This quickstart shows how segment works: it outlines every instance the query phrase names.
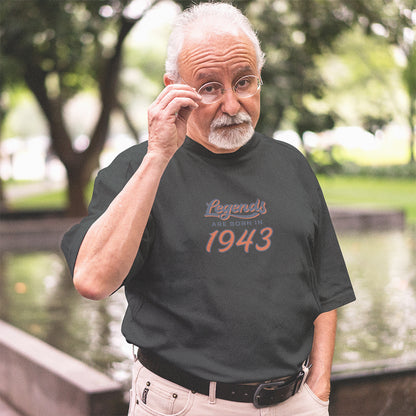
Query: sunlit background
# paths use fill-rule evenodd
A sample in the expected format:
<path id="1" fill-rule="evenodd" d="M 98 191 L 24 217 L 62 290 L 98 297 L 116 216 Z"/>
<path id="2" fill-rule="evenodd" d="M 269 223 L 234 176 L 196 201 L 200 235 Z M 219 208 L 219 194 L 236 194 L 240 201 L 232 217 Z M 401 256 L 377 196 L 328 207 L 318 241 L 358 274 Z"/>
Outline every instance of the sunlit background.
<path id="1" fill-rule="evenodd" d="M 264 75 L 262 118 L 259 128 L 276 138 L 292 144 L 307 156 L 316 172 L 330 207 L 365 207 L 376 211 L 382 208 L 404 211 L 406 216 L 405 228 L 376 230 L 339 230 L 339 239 L 357 296 L 356 302 L 341 309 L 334 362 L 340 368 L 360 367 L 385 360 L 401 364 L 416 365 L 416 169 L 412 148 L 416 118 L 416 5 L 414 1 L 361 1 L 362 10 L 351 10 L 347 1 L 329 2 L 333 8 L 331 15 L 339 21 L 328 32 L 346 28 L 332 39 L 317 45 L 313 42 L 314 24 L 325 26 L 317 14 L 309 20 L 287 0 L 234 2 L 246 7 L 258 30 L 268 57 Z M 34 240 L 31 249 L 0 244 L 0 318 L 101 370 L 128 387 L 130 378 L 131 348 L 119 332 L 126 304 L 122 290 L 104 301 L 94 302 L 82 298 L 76 293 L 57 245 L 41 249 Z M 33 213 L 56 211 L 61 215 L 67 210 L 67 170 L 51 143 L 49 125 L 35 97 L 24 82 L 13 77 L 8 54 L 3 51 L 5 58 L 0 64 L 0 167 L 2 220 L 8 221 L 21 215 L 26 219 Z M 118 98 L 122 104 L 113 111 L 106 140 L 91 177 L 124 149 L 146 139 L 147 108 L 161 90 L 166 43 L 173 19 L 185 2 L 136 0 L 123 14 L 131 19 L 138 19 L 125 40 Z M 101 98 L 90 78 L 78 74 L 81 87 L 64 105 L 62 111 L 74 154 L 81 154 L 89 148 L 93 131 L 101 110 Z M 110 26 L 100 32 L 98 38 L 104 55 L 110 56 L 118 35 L 115 28 Z M 85 25 L 92 13 L 88 8 L 66 1 L 65 11 Z M 104 21 L 119 15 L 122 2 L 106 1 L 97 11 Z M 51 71 L 46 82 L 49 95 L 59 96 L 61 86 L 57 72 Z M 299 58 L 299 83 L 305 83 L 305 90 L 294 89 L 290 65 Z M 53 31 L 43 30 L 31 39 L 39 47 L 54 39 Z M 95 33 L 86 31 L 81 40 L 84 46 L 93 45 Z M 87 182 L 85 191 L 87 201 L 91 192 L 91 181 Z M 305 2 L 313 13 L 319 2 Z M 268 18 L 270 11 L 281 17 L 280 22 Z"/>

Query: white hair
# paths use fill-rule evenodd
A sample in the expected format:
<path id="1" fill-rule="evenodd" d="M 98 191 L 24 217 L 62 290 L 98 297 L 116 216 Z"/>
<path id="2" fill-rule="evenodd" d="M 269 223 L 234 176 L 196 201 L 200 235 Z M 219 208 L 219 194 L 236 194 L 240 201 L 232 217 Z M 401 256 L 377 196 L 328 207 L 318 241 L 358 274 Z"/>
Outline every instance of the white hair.
<path id="1" fill-rule="evenodd" d="M 177 17 L 170 36 L 167 51 L 167 56 L 165 64 L 165 70 L 170 79 L 177 80 L 180 78 L 178 68 L 178 58 L 182 49 L 185 37 L 189 30 L 191 30 L 191 25 L 199 20 L 203 21 L 209 18 L 226 23 L 227 27 L 234 27 L 240 29 L 250 40 L 253 44 L 256 53 L 257 63 L 257 69 L 260 71 L 264 64 L 265 60 L 265 56 L 261 49 L 259 40 L 249 21 L 239 9 L 230 4 L 229 3 L 201 3 L 190 8 L 184 11 Z"/>

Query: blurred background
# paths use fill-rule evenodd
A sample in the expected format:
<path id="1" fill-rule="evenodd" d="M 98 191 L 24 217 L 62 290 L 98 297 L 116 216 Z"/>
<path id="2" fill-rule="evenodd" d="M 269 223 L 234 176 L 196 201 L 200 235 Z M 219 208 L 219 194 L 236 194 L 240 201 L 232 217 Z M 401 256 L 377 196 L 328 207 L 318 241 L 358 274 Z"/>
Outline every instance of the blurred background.
<path id="1" fill-rule="evenodd" d="M 127 391 L 130 380 L 131 350 L 120 334 L 120 324 L 125 306 L 124 296 L 121 290 L 105 301 L 93 302 L 81 298 L 74 290 L 60 252 L 58 238 L 48 239 L 44 219 L 55 220 L 52 227 L 59 236 L 66 226 L 85 214 L 97 170 L 105 166 L 122 150 L 146 139 L 147 108 L 163 88 L 164 61 L 168 35 L 174 18 L 191 1 L 141 0 L 59 1 L 29 0 L 0 2 L 0 318 L 100 370 L 122 383 Z M 405 217 L 404 222 L 376 221 L 377 226 L 336 226 L 342 248 L 358 300 L 340 310 L 338 336 L 334 362 L 340 372 L 384 366 L 416 366 L 416 164 L 415 160 L 416 110 L 416 0 L 246 0 L 233 2 L 252 20 L 268 58 L 262 74 L 262 116 L 256 130 L 292 144 L 305 154 L 317 174 L 331 210 L 346 210 L 350 216 L 363 210 L 377 215 L 385 211 Z M 41 232 L 29 234 L 38 222 Z"/>

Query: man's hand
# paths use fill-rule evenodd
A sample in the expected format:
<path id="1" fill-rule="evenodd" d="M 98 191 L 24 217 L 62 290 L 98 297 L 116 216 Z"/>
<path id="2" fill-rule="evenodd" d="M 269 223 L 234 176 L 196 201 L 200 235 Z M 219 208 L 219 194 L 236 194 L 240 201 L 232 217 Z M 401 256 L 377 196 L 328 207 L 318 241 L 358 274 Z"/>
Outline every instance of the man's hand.
<path id="1" fill-rule="evenodd" d="M 84 296 L 91 299 L 101 299 L 108 296 L 120 287 L 129 271 L 137 254 L 141 241 L 153 204 L 161 178 L 169 161 L 179 147 L 183 144 L 186 133 L 186 124 L 190 114 L 198 105 L 201 97 L 190 87 L 183 84 L 172 84 L 165 88 L 149 109 L 149 136 L 148 151 L 140 166 L 121 191 L 106 210 L 89 229 L 83 241 L 79 251 L 74 270 L 74 284 L 78 291 Z"/>
<path id="2" fill-rule="evenodd" d="M 314 336 L 312 350 L 310 356 L 310 362 L 312 365 L 306 382 L 315 395 L 320 399 L 324 401 L 329 400 L 330 390 L 330 379 L 332 362 L 335 344 L 337 313 L 335 309 L 321 314 L 317 317 L 314 323 Z"/>
<path id="3" fill-rule="evenodd" d="M 316 379 L 310 379 L 308 376 L 308 379 L 306 383 L 317 397 L 321 400 L 326 401 L 328 401 L 330 396 L 330 382 L 328 378 Z"/>
<path id="4" fill-rule="evenodd" d="M 148 153 L 164 157 L 169 160 L 183 143 L 185 139 L 187 121 L 192 111 L 198 107 L 201 98 L 195 90 L 186 84 L 170 84 L 163 90 L 148 110 L 148 126 L 149 130 Z"/>

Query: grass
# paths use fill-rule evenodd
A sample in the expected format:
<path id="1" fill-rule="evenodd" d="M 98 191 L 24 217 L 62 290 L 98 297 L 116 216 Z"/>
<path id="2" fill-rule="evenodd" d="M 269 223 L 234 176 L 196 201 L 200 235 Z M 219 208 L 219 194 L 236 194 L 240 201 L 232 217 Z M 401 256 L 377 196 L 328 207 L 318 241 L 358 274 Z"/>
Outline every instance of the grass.
<path id="1" fill-rule="evenodd" d="M 408 223 L 416 224 L 416 179 L 404 178 L 386 178 L 372 177 L 350 176 L 322 176 L 318 177 L 327 201 L 328 205 L 337 206 L 355 206 L 376 208 L 387 208 L 400 209 L 405 211 Z"/>
<path id="2" fill-rule="evenodd" d="M 61 190 L 49 190 L 49 192 L 45 186 L 45 190 L 35 194 L 27 196 L 14 198 L 6 203 L 11 210 L 40 210 L 45 209 L 56 210 L 65 209 L 67 202 L 67 194 L 65 189 Z M 93 181 L 91 181 L 85 192 L 86 200 L 89 201 L 91 197 L 93 188 Z M 13 186 L 19 186 L 25 184 L 13 183 Z"/>
<path id="3" fill-rule="evenodd" d="M 8 204 L 12 210 L 25 210 L 48 209 L 55 210 L 64 209 L 66 202 L 66 195 L 65 191 L 52 191 L 48 192 L 46 191 L 38 194 L 25 197 L 18 198 L 8 203 Z"/>
<path id="4" fill-rule="evenodd" d="M 328 204 L 334 206 L 353 206 L 377 208 L 387 208 L 400 209 L 405 211 L 408 223 L 416 224 L 416 179 L 404 178 L 389 178 L 358 176 L 344 176 L 340 175 L 330 176 L 320 175 L 318 178 L 320 182 Z M 65 207 L 66 199 L 65 191 L 45 191 L 35 195 L 12 200 L 9 204 L 11 208 L 16 210 L 31 209 L 60 209 Z M 91 185 L 86 194 L 91 195 L 92 189 Z"/>

